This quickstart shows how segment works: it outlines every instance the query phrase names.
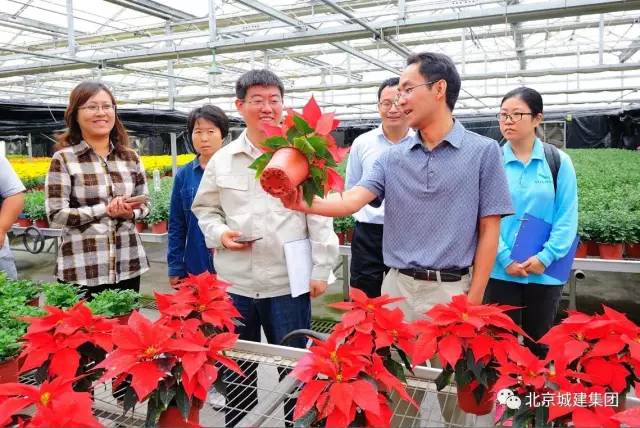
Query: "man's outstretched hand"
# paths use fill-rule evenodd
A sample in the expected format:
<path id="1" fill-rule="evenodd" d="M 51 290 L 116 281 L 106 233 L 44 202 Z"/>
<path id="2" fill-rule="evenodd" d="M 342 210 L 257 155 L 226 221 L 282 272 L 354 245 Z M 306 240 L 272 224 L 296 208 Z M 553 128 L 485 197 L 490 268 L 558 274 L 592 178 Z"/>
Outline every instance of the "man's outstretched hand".
<path id="1" fill-rule="evenodd" d="M 280 197 L 281 202 L 286 208 L 297 211 L 306 212 L 310 208 L 303 199 L 303 194 L 299 187 L 296 187 L 293 191 L 287 195 Z"/>

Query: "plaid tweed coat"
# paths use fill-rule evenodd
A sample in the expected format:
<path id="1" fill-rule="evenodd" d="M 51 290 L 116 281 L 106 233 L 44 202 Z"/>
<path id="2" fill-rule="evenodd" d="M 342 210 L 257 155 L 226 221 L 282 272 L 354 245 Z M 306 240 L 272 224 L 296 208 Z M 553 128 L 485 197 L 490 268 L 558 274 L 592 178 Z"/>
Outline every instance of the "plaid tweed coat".
<path id="1" fill-rule="evenodd" d="M 134 196 L 148 193 L 144 171 L 137 154 L 132 149 L 120 154 L 113 149 L 103 160 L 85 141 L 57 151 L 53 156 L 46 180 L 46 209 L 49 221 L 63 227 L 62 242 L 57 255 L 56 277 L 66 282 L 89 286 L 112 284 L 141 275 L 150 267 L 140 238 L 135 229 L 134 220 L 112 219 L 106 213 L 107 205 L 114 196 Z M 135 219 L 143 218 L 149 214 L 148 205 L 134 210 Z"/>

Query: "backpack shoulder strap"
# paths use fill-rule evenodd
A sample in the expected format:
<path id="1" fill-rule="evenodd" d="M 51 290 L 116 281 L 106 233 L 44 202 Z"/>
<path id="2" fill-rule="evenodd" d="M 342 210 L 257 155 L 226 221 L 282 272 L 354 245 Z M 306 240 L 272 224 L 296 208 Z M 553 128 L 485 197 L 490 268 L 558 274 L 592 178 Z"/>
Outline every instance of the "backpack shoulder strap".
<path id="1" fill-rule="evenodd" d="M 561 161 L 559 152 L 557 148 L 552 144 L 547 143 L 543 142 L 545 158 L 550 168 L 552 175 L 554 188 L 554 192 L 557 192 L 557 179 L 558 173 L 560 166 Z"/>

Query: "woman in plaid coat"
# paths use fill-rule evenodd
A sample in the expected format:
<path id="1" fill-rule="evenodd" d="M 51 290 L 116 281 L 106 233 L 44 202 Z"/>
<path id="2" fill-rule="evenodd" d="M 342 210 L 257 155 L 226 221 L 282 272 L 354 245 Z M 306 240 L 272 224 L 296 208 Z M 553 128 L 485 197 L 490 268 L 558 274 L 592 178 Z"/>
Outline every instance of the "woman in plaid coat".
<path id="1" fill-rule="evenodd" d="M 80 285 L 85 290 L 88 300 L 94 294 L 106 289 L 132 289 L 139 292 L 141 274 L 148 270 L 148 261 L 140 238 L 135 229 L 134 222 L 148 215 L 146 178 L 138 155 L 128 147 L 128 135 L 116 112 L 116 102 L 110 90 L 101 82 L 85 81 L 76 86 L 70 94 L 69 104 L 65 112 L 66 131 L 58 137 L 60 148 L 53 156 L 46 180 L 46 210 L 50 222 L 62 226 L 63 231 L 56 269 L 56 275 L 59 280 Z"/>

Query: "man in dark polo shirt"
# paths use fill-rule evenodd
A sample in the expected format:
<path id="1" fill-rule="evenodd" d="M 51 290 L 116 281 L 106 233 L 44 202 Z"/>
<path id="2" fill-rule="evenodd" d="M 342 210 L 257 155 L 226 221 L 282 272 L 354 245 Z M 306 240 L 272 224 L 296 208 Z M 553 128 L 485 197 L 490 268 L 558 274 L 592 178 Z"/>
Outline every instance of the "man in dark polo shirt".
<path id="1" fill-rule="evenodd" d="M 391 268 L 382 285 L 382 293 L 406 297 L 398 306 L 402 308 L 408 320 L 420 318 L 435 304 L 448 302 L 453 295 L 466 292 L 471 303 L 480 304 L 496 257 L 499 235 L 500 218 L 513 212 L 499 145 L 496 141 L 468 131 L 451 115 L 460 91 L 460 77 L 451 59 L 445 55 L 436 53 L 421 53 L 410 56 L 401 77 L 396 102 L 400 110 L 406 114 L 410 126 L 417 131 L 412 140 L 390 148 L 381 154 L 370 171 L 351 189 L 341 194 L 332 194 L 325 199 L 315 198 L 311 207 L 304 203 L 297 192 L 283 201 L 288 207 L 306 212 L 330 216 L 350 215 L 369 203 L 375 206 L 385 200 L 385 227 L 383 241 L 384 263 Z"/>

